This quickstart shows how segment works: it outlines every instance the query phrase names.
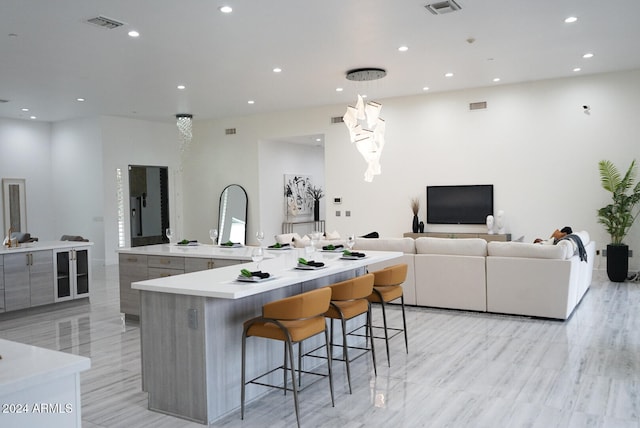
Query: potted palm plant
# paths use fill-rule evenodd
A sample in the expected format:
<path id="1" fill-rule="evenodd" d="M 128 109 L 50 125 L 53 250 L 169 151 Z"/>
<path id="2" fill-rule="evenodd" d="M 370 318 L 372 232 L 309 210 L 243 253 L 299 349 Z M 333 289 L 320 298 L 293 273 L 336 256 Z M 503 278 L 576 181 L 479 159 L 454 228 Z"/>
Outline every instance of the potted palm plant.
<path id="1" fill-rule="evenodd" d="M 611 238 L 611 243 L 607 245 L 607 273 L 610 280 L 616 282 L 621 282 L 626 279 L 628 271 L 628 246 L 623 241 L 640 212 L 638 205 L 640 201 L 640 182 L 635 183 L 637 171 L 634 159 L 623 176 L 613 163 L 607 160 L 603 160 L 598 163 L 602 188 L 612 193 L 612 202 L 598 210 L 598 222 L 604 225 Z"/>

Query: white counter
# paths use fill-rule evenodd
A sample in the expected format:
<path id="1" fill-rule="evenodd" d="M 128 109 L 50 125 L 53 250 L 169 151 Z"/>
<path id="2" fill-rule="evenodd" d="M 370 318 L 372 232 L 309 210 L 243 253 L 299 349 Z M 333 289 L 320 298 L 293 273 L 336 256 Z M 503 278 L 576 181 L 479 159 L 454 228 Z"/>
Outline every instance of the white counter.
<path id="1" fill-rule="evenodd" d="M 7 427 L 45 426 L 50 427 L 81 427 L 81 409 L 79 373 L 90 368 L 91 363 L 89 358 L 0 339 L 0 407 L 0 426 Z"/>
<path id="2" fill-rule="evenodd" d="M 329 275 L 345 272 L 372 264 L 400 257 L 402 253 L 397 252 L 367 251 L 366 257 L 355 260 L 341 260 L 341 253 L 323 252 L 316 252 L 311 256 L 306 255 L 303 248 L 289 250 L 266 250 L 273 258 L 261 261 L 259 270 L 270 273 L 272 278 L 258 283 L 251 283 L 241 282 L 236 279 L 243 268 L 253 271 L 258 270 L 255 262 L 174 276 L 137 282 L 132 283 L 132 289 L 165 293 L 228 299 L 237 299 L 325 277 Z M 314 270 L 299 270 L 295 268 L 299 257 L 311 259 L 325 263 L 325 268 Z M 250 257 L 252 247 L 222 250 L 236 253 L 233 258 L 238 259 L 240 254 L 248 253 Z M 166 251 L 176 251 L 172 248 Z"/>
<path id="3" fill-rule="evenodd" d="M 37 241 L 36 242 L 26 243 L 22 243 L 17 247 L 13 247 L 9 248 L 4 246 L 0 246 L 0 255 L 17 253 L 44 250 L 53 250 L 88 246 L 92 246 L 93 242 L 75 241 L 45 241 L 41 242 Z"/>

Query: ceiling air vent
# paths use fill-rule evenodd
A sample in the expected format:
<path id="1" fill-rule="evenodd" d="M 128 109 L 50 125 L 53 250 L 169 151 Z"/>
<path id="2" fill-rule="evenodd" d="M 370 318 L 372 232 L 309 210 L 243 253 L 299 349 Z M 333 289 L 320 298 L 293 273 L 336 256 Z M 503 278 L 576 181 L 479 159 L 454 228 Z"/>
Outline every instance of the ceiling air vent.
<path id="1" fill-rule="evenodd" d="M 337 116 L 335 117 L 331 117 L 331 124 L 341 123 L 345 122 L 344 121 L 342 116 Z"/>
<path id="2" fill-rule="evenodd" d="M 9 102 L 9 100 L 1 99 L 0 100 L 0 104 Z"/>
<path id="3" fill-rule="evenodd" d="M 236 133 L 236 128 L 229 128 L 225 129 L 225 135 L 235 135 Z"/>
<path id="4" fill-rule="evenodd" d="M 483 102 L 473 102 L 469 104 L 469 110 L 477 110 L 486 109 L 487 107 L 487 102 L 485 101 Z"/>
<path id="5" fill-rule="evenodd" d="M 117 28 L 125 24 L 124 23 L 117 21 L 113 19 L 102 16 L 98 16 L 87 20 L 86 22 L 106 29 L 112 29 Z"/>
<path id="6" fill-rule="evenodd" d="M 439 15 L 456 11 L 461 9 L 461 6 L 453 0 L 448 0 L 425 5 L 425 8 L 433 14 L 435 15 Z"/>

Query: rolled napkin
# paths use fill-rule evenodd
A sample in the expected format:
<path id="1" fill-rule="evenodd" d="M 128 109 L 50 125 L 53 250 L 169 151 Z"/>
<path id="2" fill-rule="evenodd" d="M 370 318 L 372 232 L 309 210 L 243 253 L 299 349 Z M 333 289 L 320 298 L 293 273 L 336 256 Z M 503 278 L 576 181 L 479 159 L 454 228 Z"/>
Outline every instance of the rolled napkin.
<path id="1" fill-rule="evenodd" d="M 241 272 L 241 276 L 249 278 L 254 277 L 258 277 L 262 279 L 270 278 L 270 274 L 266 272 L 258 271 L 249 271 L 246 269 L 242 269 Z"/>
<path id="2" fill-rule="evenodd" d="M 365 257 L 366 255 L 365 253 L 344 251 L 343 256 L 348 257 L 359 257 L 357 258 Z"/>
<path id="3" fill-rule="evenodd" d="M 289 243 L 281 244 L 282 243 L 278 243 L 268 246 L 268 248 L 282 248 L 289 247 L 290 245 Z"/>
<path id="4" fill-rule="evenodd" d="M 323 267 L 324 265 L 324 263 L 320 262 L 316 262 L 312 260 L 306 260 L 303 258 L 299 258 L 298 260 L 298 264 L 301 265 L 305 266 L 318 267 Z"/>
<path id="5" fill-rule="evenodd" d="M 333 250 L 341 248 L 345 248 L 344 247 L 343 245 L 335 245 L 330 244 L 322 247 L 323 250 Z"/>

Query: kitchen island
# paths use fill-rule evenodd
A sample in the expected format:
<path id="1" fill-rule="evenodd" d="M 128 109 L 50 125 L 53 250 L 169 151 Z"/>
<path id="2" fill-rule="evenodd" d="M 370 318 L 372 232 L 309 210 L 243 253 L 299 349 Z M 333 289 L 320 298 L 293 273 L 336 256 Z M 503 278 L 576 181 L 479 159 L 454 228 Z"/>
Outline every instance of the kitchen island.
<path id="1" fill-rule="evenodd" d="M 248 283 L 236 281 L 241 269 L 258 270 L 255 262 L 134 283 L 131 288 L 140 291 L 140 319 L 143 390 L 149 393 L 149 409 L 208 424 L 239 408 L 240 402 L 241 340 L 243 322 L 260 314 L 265 303 L 329 285 L 364 273 L 367 265 L 402 257 L 400 252 L 367 252 L 367 257 L 355 260 L 343 260 L 340 253 L 323 253 L 305 254 L 304 250 L 266 251 L 274 257 L 260 262 L 260 270 L 271 274 L 270 279 L 257 283 Z M 250 377 L 282 364 L 282 346 L 272 341 L 251 342 L 248 346 L 247 372 Z M 295 268 L 298 256 L 326 263 L 321 270 L 299 270 Z M 247 390 L 247 400 L 255 398 L 266 390 L 252 385 Z"/>

